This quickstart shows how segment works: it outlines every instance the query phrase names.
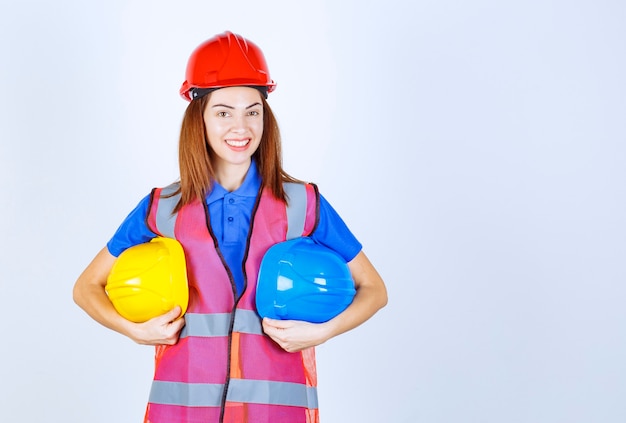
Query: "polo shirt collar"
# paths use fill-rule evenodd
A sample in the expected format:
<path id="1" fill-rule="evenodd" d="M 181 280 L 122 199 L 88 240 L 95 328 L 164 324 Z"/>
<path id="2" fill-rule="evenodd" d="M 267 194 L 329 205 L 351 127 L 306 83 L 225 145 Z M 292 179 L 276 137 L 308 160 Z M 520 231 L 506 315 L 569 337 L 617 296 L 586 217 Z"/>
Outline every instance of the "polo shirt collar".
<path id="1" fill-rule="evenodd" d="M 232 192 L 228 191 L 217 182 L 218 181 L 213 180 L 212 188 L 206 198 L 207 204 L 223 199 L 227 195 L 234 195 L 244 197 L 256 197 L 261 185 L 261 178 L 254 160 L 252 160 L 243 182 L 239 188 Z"/>

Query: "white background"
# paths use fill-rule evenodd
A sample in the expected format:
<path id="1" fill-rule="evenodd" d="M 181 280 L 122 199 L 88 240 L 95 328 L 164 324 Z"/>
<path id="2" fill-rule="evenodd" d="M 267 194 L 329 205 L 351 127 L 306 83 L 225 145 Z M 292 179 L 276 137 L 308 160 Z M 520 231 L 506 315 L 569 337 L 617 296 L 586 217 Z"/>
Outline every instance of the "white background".
<path id="1" fill-rule="evenodd" d="M 152 351 L 96 324 L 71 302 L 74 280 L 144 194 L 177 178 L 177 137 L 185 102 L 177 96 L 189 53 L 202 41 L 228 28 L 261 45 L 278 88 L 269 98 L 283 130 L 286 169 L 297 177 L 315 182 L 357 235 L 388 285 L 390 304 L 366 324 L 317 348 L 322 422 L 527 423 L 626 422 L 625 242 L 626 76 L 626 3 L 616 0 L 530 0 L 522 2 L 445 0 L 327 1 L 140 1 L 2 0 L 0 7 L 0 223 L 1 227 L 0 282 L 0 422 L 141 422 L 152 373 Z"/>

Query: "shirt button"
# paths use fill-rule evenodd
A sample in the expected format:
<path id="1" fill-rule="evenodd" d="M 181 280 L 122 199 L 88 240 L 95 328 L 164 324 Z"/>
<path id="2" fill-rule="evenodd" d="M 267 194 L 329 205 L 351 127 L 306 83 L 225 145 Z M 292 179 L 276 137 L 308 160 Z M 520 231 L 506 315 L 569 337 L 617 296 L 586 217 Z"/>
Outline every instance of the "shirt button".
<path id="1" fill-rule="evenodd" d="M 228 217 L 228 221 L 231 222 L 233 222 L 234 218 L 232 217 Z"/>
<path id="2" fill-rule="evenodd" d="M 235 202 L 234 198 L 229 198 L 229 200 L 228 200 L 230 204 L 233 204 Z"/>

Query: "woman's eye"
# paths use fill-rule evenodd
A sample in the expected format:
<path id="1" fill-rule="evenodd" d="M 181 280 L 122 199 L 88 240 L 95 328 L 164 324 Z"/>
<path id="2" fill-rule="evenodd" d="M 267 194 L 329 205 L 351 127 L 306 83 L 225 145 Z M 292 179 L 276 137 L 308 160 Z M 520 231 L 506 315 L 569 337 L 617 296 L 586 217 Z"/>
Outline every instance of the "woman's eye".
<path id="1" fill-rule="evenodd" d="M 225 111 L 219 111 L 218 113 L 217 111 L 217 116 L 220 117 L 227 117 L 228 115 L 229 114 Z"/>
<path id="2" fill-rule="evenodd" d="M 249 114 L 251 116 L 258 116 L 260 115 L 259 111 L 250 111 Z"/>

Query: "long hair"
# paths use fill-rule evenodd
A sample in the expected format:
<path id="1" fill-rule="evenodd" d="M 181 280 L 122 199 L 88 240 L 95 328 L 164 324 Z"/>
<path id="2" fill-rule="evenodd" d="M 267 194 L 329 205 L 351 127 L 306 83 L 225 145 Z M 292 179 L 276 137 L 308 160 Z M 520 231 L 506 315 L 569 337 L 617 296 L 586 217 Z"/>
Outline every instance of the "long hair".
<path id="1" fill-rule="evenodd" d="M 174 211 L 178 211 L 184 206 L 196 200 L 203 201 L 212 188 L 212 183 L 215 179 L 215 173 L 211 163 L 212 152 L 208 143 L 203 115 L 212 93 L 205 96 L 191 101 L 185 112 L 181 127 L 179 142 L 180 191 L 181 197 Z M 276 199 L 286 202 L 286 197 L 282 182 L 300 182 L 285 172 L 282 166 L 282 155 L 280 131 L 277 121 L 269 105 L 261 95 L 263 107 L 263 132 L 260 144 L 253 156 L 262 180 L 263 186 L 268 189 Z"/>

